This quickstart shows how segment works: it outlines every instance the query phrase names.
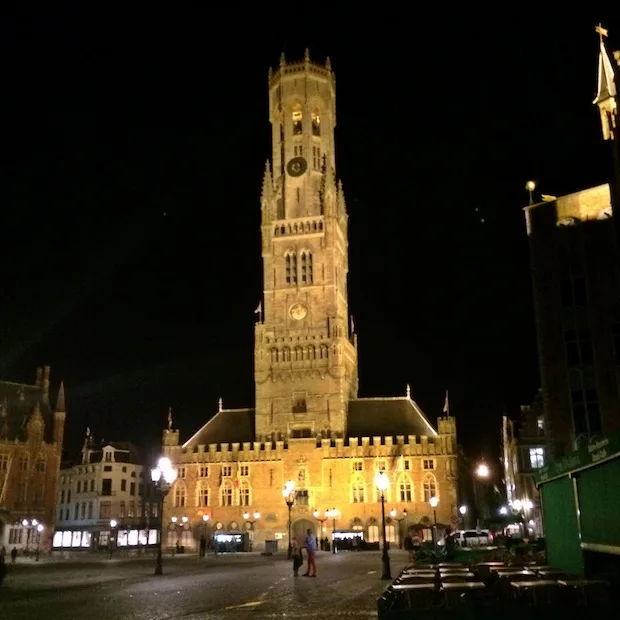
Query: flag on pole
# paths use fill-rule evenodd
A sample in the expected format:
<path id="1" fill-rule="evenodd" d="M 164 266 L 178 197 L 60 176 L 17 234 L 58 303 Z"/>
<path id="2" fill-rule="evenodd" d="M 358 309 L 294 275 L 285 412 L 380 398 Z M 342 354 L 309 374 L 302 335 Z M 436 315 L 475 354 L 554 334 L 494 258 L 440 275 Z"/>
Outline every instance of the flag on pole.
<path id="1" fill-rule="evenodd" d="M 445 401 L 443 408 L 443 413 L 448 414 L 449 414 L 449 401 L 448 390 L 446 390 Z"/>
<path id="2" fill-rule="evenodd" d="M 262 312 L 262 301 L 259 301 L 259 303 L 257 307 L 254 312 L 256 314 L 261 314 Z"/>

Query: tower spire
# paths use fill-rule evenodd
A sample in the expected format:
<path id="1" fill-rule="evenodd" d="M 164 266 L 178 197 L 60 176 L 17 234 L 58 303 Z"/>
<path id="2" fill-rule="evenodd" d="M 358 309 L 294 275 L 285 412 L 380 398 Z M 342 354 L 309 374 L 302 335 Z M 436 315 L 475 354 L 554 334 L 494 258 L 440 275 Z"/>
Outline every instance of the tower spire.
<path id="1" fill-rule="evenodd" d="M 55 410 L 57 412 L 65 412 L 66 410 L 65 399 L 64 382 L 61 382 L 57 396 Z"/>

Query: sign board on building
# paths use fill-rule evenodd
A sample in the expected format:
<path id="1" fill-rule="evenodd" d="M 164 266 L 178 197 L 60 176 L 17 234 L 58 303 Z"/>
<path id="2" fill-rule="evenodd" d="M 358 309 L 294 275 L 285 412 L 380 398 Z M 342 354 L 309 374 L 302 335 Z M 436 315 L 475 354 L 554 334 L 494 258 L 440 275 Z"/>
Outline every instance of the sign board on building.
<path id="1" fill-rule="evenodd" d="M 534 475 L 535 484 L 540 484 L 557 477 L 588 466 L 594 465 L 599 462 L 616 456 L 620 456 L 620 433 L 615 433 L 605 437 L 593 438 L 585 444 L 579 449 L 560 458 L 539 469 Z"/>

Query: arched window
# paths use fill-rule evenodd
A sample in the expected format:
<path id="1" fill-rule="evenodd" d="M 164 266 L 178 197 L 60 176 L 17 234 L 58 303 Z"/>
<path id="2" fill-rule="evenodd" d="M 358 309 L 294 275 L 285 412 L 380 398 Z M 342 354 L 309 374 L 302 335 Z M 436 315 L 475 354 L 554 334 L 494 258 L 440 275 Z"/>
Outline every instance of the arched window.
<path id="1" fill-rule="evenodd" d="M 282 361 L 286 362 L 290 362 L 291 360 L 291 353 L 289 348 L 285 346 L 282 350 Z"/>
<path id="2" fill-rule="evenodd" d="M 37 458 L 35 465 L 35 468 L 37 472 L 44 472 L 45 470 L 46 463 L 45 456 L 40 454 Z"/>
<path id="3" fill-rule="evenodd" d="M 399 502 L 412 502 L 414 497 L 413 484 L 409 476 L 404 474 L 400 479 L 399 484 Z"/>
<path id="4" fill-rule="evenodd" d="M 302 361 L 303 359 L 303 350 L 301 346 L 296 346 L 294 350 L 294 360 L 297 361 Z"/>
<path id="5" fill-rule="evenodd" d="M 174 495 L 174 507 L 186 507 L 186 488 L 184 482 L 177 482 L 175 486 Z"/>
<path id="6" fill-rule="evenodd" d="M 312 360 L 316 358 L 316 351 L 314 345 L 309 345 L 307 349 L 307 353 L 308 359 Z"/>
<path id="7" fill-rule="evenodd" d="M 276 348 L 272 348 L 270 351 L 271 358 L 271 362 L 275 364 L 278 360 L 278 351 Z"/>
<path id="8" fill-rule="evenodd" d="M 303 132 L 303 115 L 302 108 L 301 104 L 297 103 L 293 105 L 292 112 L 293 135 L 301 135 Z"/>
<path id="9" fill-rule="evenodd" d="M 312 111 L 312 134 L 315 136 L 320 136 L 321 133 L 320 128 L 320 114 L 318 108 L 314 107 Z"/>
<path id="10" fill-rule="evenodd" d="M 438 497 L 436 480 L 433 474 L 429 473 L 425 475 L 423 482 L 423 502 L 429 502 L 431 497 Z"/>
<path id="11" fill-rule="evenodd" d="M 247 506 L 251 505 L 251 500 L 249 483 L 246 481 L 242 481 L 240 485 L 239 494 L 239 502 L 241 506 Z"/>
<path id="12" fill-rule="evenodd" d="M 313 266 L 312 255 L 310 251 L 303 251 L 301 255 L 301 282 L 304 284 L 308 284 L 312 283 L 313 279 Z"/>
<path id="13" fill-rule="evenodd" d="M 209 498 L 210 494 L 209 487 L 204 481 L 198 487 L 197 506 L 209 506 Z"/>
<path id="14" fill-rule="evenodd" d="M 394 525 L 395 524 L 386 524 L 386 537 L 387 541 L 391 543 L 395 543 L 397 542 L 396 537 L 396 529 Z"/>
<path id="15" fill-rule="evenodd" d="M 220 494 L 220 506 L 232 506 L 233 491 L 231 481 L 227 480 L 222 483 Z"/>
<path id="16" fill-rule="evenodd" d="M 354 478 L 352 486 L 352 503 L 365 503 L 365 484 L 363 478 L 358 476 Z"/>
<path id="17" fill-rule="evenodd" d="M 368 526 L 368 542 L 370 543 L 374 543 L 379 541 L 379 529 L 378 525 L 374 524 Z"/>
<path id="18" fill-rule="evenodd" d="M 297 258 L 296 254 L 292 252 L 288 252 L 285 257 L 285 280 L 287 285 L 297 285 Z"/>
<path id="19" fill-rule="evenodd" d="M 320 359 L 327 359 L 328 357 L 328 349 L 327 345 L 323 344 L 321 345 L 320 346 Z"/>

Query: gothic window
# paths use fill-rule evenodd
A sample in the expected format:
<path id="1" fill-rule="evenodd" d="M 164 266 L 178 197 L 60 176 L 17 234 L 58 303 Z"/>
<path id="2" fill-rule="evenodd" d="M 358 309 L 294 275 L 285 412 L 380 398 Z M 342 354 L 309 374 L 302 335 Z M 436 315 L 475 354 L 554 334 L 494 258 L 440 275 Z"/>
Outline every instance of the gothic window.
<path id="1" fill-rule="evenodd" d="M 286 362 L 290 362 L 291 360 L 291 353 L 289 348 L 285 346 L 282 350 L 282 361 Z"/>
<path id="2" fill-rule="evenodd" d="M 300 346 L 296 346 L 294 350 L 294 357 L 295 361 L 302 361 L 303 359 L 303 348 Z"/>
<path id="3" fill-rule="evenodd" d="M 412 502 L 414 496 L 413 489 L 413 485 L 409 476 L 404 476 L 400 478 L 399 489 L 399 502 Z"/>
<path id="4" fill-rule="evenodd" d="M 242 481 L 240 487 L 239 494 L 240 506 L 247 506 L 251 505 L 250 496 L 250 489 L 248 481 Z"/>
<path id="5" fill-rule="evenodd" d="M 209 506 L 209 487 L 205 484 L 201 484 L 199 488 L 198 496 L 198 500 L 197 504 L 200 506 Z"/>
<path id="6" fill-rule="evenodd" d="M 175 485 L 174 496 L 174 507 L 186 507 L 186 486 L 182 483 L 178 483 Z"/>
<path id="7" fill-rule="evenodd" d="M 35 468 L 37 472 L 44 472 L 45 470 L 45 457 L 43 456 L 39 456 L 36 462 Z"/>
<path id="8" fill-rule="evenodd" d="M 232 506 L 232 501 L 233 491 L 231 482 L 227 480 L 222 485 L 220 493 L 220 506 Z"/>
<path id="9" fill-rule="evenodd" d="M 320 147 L 316 146 L 313 146 L 313 155 L 312 159 L 313 163 L 313 169 L 318 170 L 322 169 L 321 168 L 321 158 Z"/>
<path id="10" fill-rule="evenodd" d="M 319 110 L 315 107 L 312 111 L 312 134 L 315 136 L 320 136 L 321 132 L 320 129 L 320 117 Z"/>
<path id="11" fill-rule="evenodd" d="M 365 484 L 363 478 L 358 476 L 354 479 L 352 487 L 352 503 L 365 503 Z"/>
<path id="12" fill-rule="evenodd" d="M 312 360 L 315 359 L 316 355 L 316 351 L 314 345 L 310 345 L 309 347 L 308 345 L 307 351 L 308 359 Z"/>
<path id="13" fill-rule="evenodd" d="M 290 252 L 285 255 L 285 277 L 287 285 L 297 285 L 297 257 L 295 253 Z"/>
<path id="14" fill-rule="evenodd" d="M 307 406 L 305 394 L 293 394 L 293 405 L 292 407 L 293 413 L 307 413 Z"/>
<path id="15" fill-rule="evenodd" d="M 294 156 L 303 156 L 303 145 L 294 145 Z"/>
<path id="16" fill-rule="evenodd" d="M 323 344 L 321 345 L 320 346 L 320 359 L 327 359 L 328 357 L 328 349 L 327 345 Z"/>
<path id="17" fill-rule="evenodd" d="M 303 116 L 302 107 L 299 103 L 295 103 L 293 107 L 292 113 L 293 135 L 301 135 L 303 132 Z"/>
<path id="18" fill-rule="evenodd" d="M 20 456 L 19 463 L 19 470 L 22 471 L 27 471 L 28 469 L 29 460 L 27 455 L 23 454 Z"/>
<path id="19" fill-rule="evenodd" d="M 274 348 L 270 350 L 271 360 L 272 363 L 276 363 L 278 360 L 278 350 Z"/>
<path id="20" fill-rule="evenodd" d="M 313 279 L 313 269 L 312 256 L 311 252 L 307 251 L 303 251 L 301 255 L 301 279 L 302 283 L 307 284 L 312 283 Z"/>
<path id="21" fill-rule="evenodd" d="M 423 482 L 423 501 L 427 503 L 429 502 L 431 497 L 438 497 L 436 480 L 433 474 L 429 473 L 425 475 Z"/>

